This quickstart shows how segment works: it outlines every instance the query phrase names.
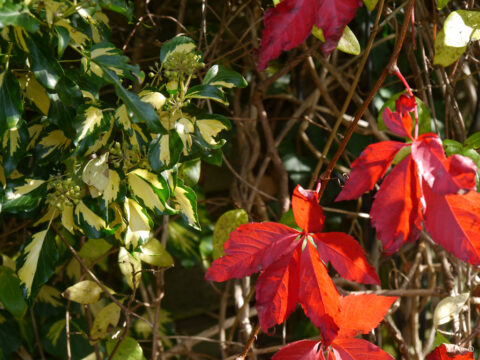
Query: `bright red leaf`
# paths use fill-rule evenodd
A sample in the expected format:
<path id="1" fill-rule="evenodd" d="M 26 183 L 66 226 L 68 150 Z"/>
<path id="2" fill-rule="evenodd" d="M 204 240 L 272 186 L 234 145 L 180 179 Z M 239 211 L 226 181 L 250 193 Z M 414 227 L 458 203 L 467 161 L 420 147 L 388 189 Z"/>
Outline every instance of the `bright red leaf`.
<path id="1" fill-rule="evenodd" d="M 397 251 L 405 241 L 416 241 L 422 228 L 422 219 L 421 190 L 417 175 L 416 166 L 410 155 L 397 165 L 385 179 L 380 189 L 376 194 L 370 213 L 373 225 L 377 230 L 377 235 L 382 241 L 385 253 L 389 255 Z"/>
<path id="2" fill-rule="evenodd" d="M 457 194 L 475 189 L 475 179 L 477 168 L 471 159 L 458 155 L 446 158 L 441 140 L 437 135 L 431 133 L 421 135 L 414 139 L 412 145 L 389 141 L 382 142 L 368 146 L 352 165 L 352 170 L 350 176 L 336 201 L 351 199 L 358 197 L 365 191 L 371 190 L 379 179 L 385 175 L 398 151 L 404 146 L 411 146 L 411 154 L 407 155 L 385 178 L 375 197 L 370 213 L 373 225 L 376 229 L 378 238 L 382 241 L 386 254 L 391 254 L 399 249 L 404 242 L 417 240 L 424 222 L 433 239 L 460 258 L 473 264 L 480 264 L 480 231 L 477 230 L 480 223 L 478 208 L 470 199 L 478 196 L 472 190 L 466 199 Z M 402 117 L 414 109 L 415 99 L 403 94 L 396 103 L 396 112 L 386 109 L 383 115 L 389 128 L 401 136 L 411 132 L 410 122 L 404 122 Z"/>
<path id="3" fill-rule="evenodd" d="M 429 354 L 427 356 L 426 360 L 474 360 L 473 353 L 467 349 L 463 348 L 456 345 L 450 344 L 442 344 L 436 348 Z"/>
<path id="4" fill-rule="evenodd" d="M 349 200 L 357 198 L 367 191 L 372 190 L 378 180 L 385 175 L 391 165 L 396 154 L 399 150 L 407 145 L 403 143 L 394 141 L 386 141 L 369 145 L 352 164 L 352 170 L 349 179 L 335 201 Z"/>
<path id="5" fill-rule="evenodd" d="M 412 134 L 413 124 L 411 116 L 408 112 L 402 114 L 397 112 L 393 112 L 387 107 L 383 113 L 382 117 L 386 127 L 393 132 L 401 136 L 408 137 L 412 140 Z"/>
<path id="6" fill-rule="evenodd" d="M 342 35 L 345 26 L 352 20 L 355 15 L 356 11 L 362 4 L 362 0 L 283 0 L 274 8 L 269 9 L 265 12 L 264 19 L 264 30 L 262 36 L 258 67 L 259 71 L 265 69 L 269 61 L 278 57 L 282 51 L 289 50 L 304 42 L 311 32 L 314 25 L 322 29 L 325 40 L 322 49 L 325 56 L 333 51 Z"/>
<path id="7" fill-rule="evenodd" d="M 305 313 L 320 330 L 324 341 L 328 344 L 337 334 L 340 309 L 339 295 L 330 277 L 324 262 L 331 262 L 340 274 L 348 279 L 369 284 L 379 284 L 379 280 L 374 268 L 367 262 L 364 252 L 355 240 L 347 235 L 339 233 L 319 233 L 322 229 L 324 221 L 323 211 L 318 203 L 318 195 L 314 192 L 297 186 L 294 191 L 292 201 L 293 212 L 298 225 L 304 229 L 300 232 L 280 224 L 268 222 L 257 224 L 253 223 L 242 225 L 230 234 L 230 238 L 225 244 L 225 256 L 214 261 L 205 276 L 207 280 L 224 281 L 231 278 L 240 278 L 261 271 L 256 284 L 256 305 L 260 324 L 265 332 L 275 325 L 283 322 L 295 308 L 297 302 L 301 305 Z"/>
<path id="8" fill-rule="evenodd" d="M 455 195 L 457 194 L 445 195 L 437 194 L 424 185 L 424 193 L 427 206 L 425 213 L 425 221 L 426 229 L 433 239 L 447 250 L 460 259 L 474 265 L 480 265 L 480 194 L 474 191 L 471 191 L 464 195 Z"/>
<path id="9" fill-rule="evenodd" d="M 394 297 L 384 297 L 371 294 L 368 295 L 351 295 L 341 298 L 340 302 L 341 310 L 337 323 L 339 326 L 337 337 L 330 342 L 322 341 L 312 341 L 304 340 L 295 342 L 287 345 L 274 355 L 273 360 L 285 360 L 289 359 L 298 360 L 324 360 L 324 356 L 323 352 L 326 347 L 329 353 L 328 360 L 391 360 L 392 357 L 376 346 L 363 339 L 353 338 L 360 333 L 367 333 L 378 326 L 393 303 L 398 298 Z"/>

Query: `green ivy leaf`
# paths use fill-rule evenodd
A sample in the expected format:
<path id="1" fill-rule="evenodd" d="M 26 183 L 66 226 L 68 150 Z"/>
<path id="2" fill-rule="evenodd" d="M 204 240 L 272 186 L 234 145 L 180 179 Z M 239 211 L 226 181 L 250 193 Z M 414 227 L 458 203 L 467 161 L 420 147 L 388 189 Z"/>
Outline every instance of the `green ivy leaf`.
<path id="1" fill-rule="evenodd" d="M 228 101 L 225 99 L 223 91 L 216 87 L 211 85 L 197 85 L 190 88 L 187 92 L 185 97 L 188 99 L 194 99 L 192 98 L 201 99 L 208 99 L 219 102 L 225 105 L 228 105 Z"/>
<path id="2" fill-rule="evenodd" d="M 23 297 L 22 291 L 20 285 L 20 281 L 13 270 L 9 268 L 4 266 L 0 266 L 0 301 L 10 313 L 14 316 L 18 318 L 22 316 L 26 310 L 27 306 Z"/>
<path id="3" fill-rule="evenodd" d="M 215 225 L 213 235 L 213 251 L 212 255 L 214 260 L 224 255 L 224 244 L 228 239 L 231 232 L 241 225 L 248 223 L 248 215 L 245 210 L 241 209 L 234 209 L 226 212 L 220 216 Z"/>
<path id="4" fill-rule="evenodd" d="M 206 85 L 210 85 L 221 88 L 223 87 L 227 88 L 231 88 L 235 87 L 239 88 L 243 88 L 247 86 L 247 83 L 243 76 L 236 72 L 228 69 L 220 65 L 213 65 L 208 71 L 204 78 L 202 84 Z"/>
<path id="5" fill-rule="evenodd" d="M 18 79 L 8 71 L 3 71 L 0 75 L 0 104 L 1 102 L 0 111 L 0 136 L 3 137 L 4 132 L 8 129 L 16 127 L 21 118 L 23 111 L 22 99 Z"/>
<path id="6" fill-rule="evenodd" d="M 194 51 L 196 45 L 194 41 L 188 37 L 184 36 L 177 36 L 162 45 L 160 53 L 160 61 L 163 63 L 170 56 L 175 52 L 186 52 L 186 53 Z"/>
<path id="7" fill-rule="evenodd" d="M 2 4 L 0 11 L 0 28 L 2 28 L 10 25 L 19 26 L 32 33 L 37 32 L 39 25 L 39 21 L 30 13 L 28 9 L 23 2 L 20 2 L 15 4 L 9 3 Z"/>

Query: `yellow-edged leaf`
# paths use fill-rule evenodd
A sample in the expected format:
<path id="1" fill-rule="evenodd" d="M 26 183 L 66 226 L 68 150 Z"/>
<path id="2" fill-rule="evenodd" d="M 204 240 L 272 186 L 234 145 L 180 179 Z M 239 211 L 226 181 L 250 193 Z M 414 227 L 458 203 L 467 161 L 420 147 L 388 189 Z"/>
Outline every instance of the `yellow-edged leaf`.
<path id="1" fill-rule="evenodd" d="M 25 75 L 19 79 L 20 86 L 24 89 L 26 97 L 33 102 L 38 109 L 45 115 L 48 115 L 50 104 L 50 100 L 48 96 L 44 87 L 38 82 L 33 74 L 29 73 L 30 74 Z"/>
<path id="2" fill-rule="evenodd" d="M 154 186 L 158 189 L 165 189 L 162 185 L 155 174 L 151 173 L 146 170 L 142 169 L 137 169 L 130 172 L 127 176 L 129 185 L 132 192 L 135 196 L 142 200 L 145 205 L 151 210 L 157 209 L 158 211 L 163 212 L 165 208 L 157 194 L 155 193 L 150 184 Z"/>
<path id="3" fill-rule="evenodd" d="M 100 126 L 103 118 L 103 114 L 102 110 L 93 106 L 91 106 L 85 110 L 85 119 L 82 124 L 80 128 L 80 133 L 77 139 L 78 143 L 88 135 L 88 134 L 93 132 L 96 127 Z"/>
<path id="4" fill-rule="evenodd" d="M 82 180 L 88 185 L 95 187 L 99 192 L 103 192 L 107 185 L 109 181 L 108 157 L 108 153 L 104 153 L 103 155 L 98 158 L 95 158 L 89 161 L 84 168 L 82 175 Z"/>
<path id="5" fill-rule="evenodd" d="M 89 280 L 84 280 L 73 285 L 67 288 L 62 294 L 63 297 L 75 302 L 83 304 L 91 304 L 97 302 L 102 294 L 103 290 L 101 288 L 96 282 Z M 115 293 L 107 287 L 107 289 L 111 294 Z"/>
<path id="6" fill-rule="evenodd" d="M 32 237 L 32 241 L 25 247 L 24 251 L 26 255 L 25 261 L 21 268 L 18 271 L 18 275 L 20 279 L 22 284 L 25 284 L 27 291 L 28 296 L 30 296 L 32 286 L 37 267 L 39 256 L 48 231 L 48 229 L 34 234 Z"/>
<path id="7" fill-rule="evenodd" d="M 109 168 L 108 173 L 108 181 L 106 186 L 103 191 L 103 198 L 107 204 L 107 205 L 115 200 L 117 196 L 120 186 L 120 178 L 118 174 L 115 170 L 110 170 Z"/>
<path id="8" fill-rule="evenodd" d="M 27 146 L 27 150 L 29 150 L 33 148 L 43 129 L 43 126 L 39 124 L 35 124 L 30 126 L 29 125 L 28 130 L 29 138 L 30 140 L 28 145 Z"/>
<path id="9" fill-rule="evenodd" d="M 191 135 L 190 134 L 194 132 L 194 126 L 192 122 L 188 119 L 186 118 L 180 118 L 175 124 L 175 128 L 184 146 L 184 152 L 190 150 L 192 143 Z"/>
<path id="10" fill-rule="evenodd" d="M 165 103 L 166 99 L 164 95 L 159 92 L 147 91 L 143 91 L 139 93 L 140 99 L 145 102 L 149 103 L 153 106 L 155 110 L 160 110 L 161 108 Z"/>
<path id="11" fill-rule="evenodd" d="M 141 278 L 141 274 L 142 266 L 140 260 L 131 255 L 124 247 L 120 247 L 118 258 L 119 267 L 123 275 L 125 276 L 127 283 L 131 289 L 137 288 L 139 284 Z"/>
<path id="12" fill-rule="evenodd" d="M 99 339 L 103 339 L 109 332 L 110 325 L 113 328 L 115 328 L 119 322 L 121 310 L 119 306 L 112 302 L 104 307 L 96 314 L 90 333 L 90 337 L 95 340 Z"/>
<path id="13" fill-rule="evenodd" d="M 115 231 L 114 235 L 115 237 L 118 241 L 122 241 L 122 237 L 121 235 L 125 230 L 127 227 L 124 220 L 122 214 L 123 216 L 122 211 L 120 207 L 117 203 L 113 203 L 111 206 L 114 212 L 115 216 L 112 222 L 109 223 L 109 227 L 112 228 L 117 228 Z"/>
<path id="14" fill-rule="evenodd" d="M 73 204 L 69 203 L 65 203 L 62 210 L 61 217 L 62 224 L 66 230 L 67 229 L 70 233 L 74 234 L 75 225 L 73 217 L 74 209 L 74 208 Z"/>
<path id="15" fill-rule="evenodd" d="M 52 206 L 50 206 L 47 208 L 47 212 L 39 219 L 34 223 L 34 226 L 38 226 L 40 224 L 48 221 L 48 222 L 53 220 L 60 214 L 56 208 Z"/>
<path id="16" fill-rule="evenodd" d="M 40 186 L 45 183 L 45 180 L 37 179 L 25 179 L 26 183 L 27 184 L 19 186 L 15 188 L 14 188 L 12 192 L 7 192 L 6 196 L 8 200 L 10 200 L 18 198 L 26 194 L 31 192 Z"/>
<path id="17" fill-rule="evenodd" d="M 99 232 L 106 227 L 105 221 L 86 206 L 82 200 L 76 207 L 74 213 L 80 223 L 83 219 L 87 226 L 91 227 Z"/>
<path id="18" fill-rule="evenodd" d="M 71 140 L 67 138 L 62 130 L 54 130 L 40 140 L 39 145 L 48 150 L 46 152 L 42 153 L 41 158 L 45 158 L 52 152 L 57 149 L 62 150 L 66 149 L 70 144 Z"/>
<path id="19" fill-rule="evenodd" d="M 40 302 L 47 303 L 53 306 L 54 307 L 62 307 L 62 303 L 58 300 L 60 300 L 60 291 L 54 287 L 47 285 L 43 285 L 40 289 L 40 290 L 35 300 L 35 301 Z"/>
<path id="20" fill-rule="evenodd" d="M 63 332 L 65 328 L 65 324 L 66 320 L 64 319 L 60 319 L 51 325 L 46 335 L 46 338 L 50 340 L 54 347 L 56 345 L 61 334 Z"/>
<path id="21" fill-rule="evenodd" d="M 200 133 L 202 137 L 208 144 L 212 145 L 216 145 L 219 143 L 215 139 L 216 135 L 223 130 L 228 129 L 226 125 L 221 122 L 222 121 L 211 119 L 206 119 L 202 120 L 200 119 L 196 121 L 196 125 L 198 126 Z"/>
<path id="22" fill-rule="evenodd" d="M 189 225 L 195 228 L 199 228 L 198 224 L 198 220 L 196 210 L 196 200 L 193 191 L 188 191 L 186 187 L 182 187 L 177 184 L 174 191 L 174 208 L 180 212 L 186 219 Z"/>
<path id="23" fill-rule="evenodd" d="M 162 245 L 159 240 L 155 238 L 151 238 L 148 242 L 140 246 L 141 253 L 138 254 L 139 258 L 143 261 L 151 265 L 162 267 L 168 267 L 174 264 L 173 258 L 171 256 Z"/>
<path id="24" fill-rule="evenodd" d="M 125 198 L 124 207 L 125 212 L 127 219 L 128 224 L 127 229 L 125 236 L 125 245 L 130 248 L 136 248 L 140 243 L 145 241 L 149 238 L 151 229 L 150 222 L 147 216 L 143 213 L 142 208 L 134 199 Z"/>

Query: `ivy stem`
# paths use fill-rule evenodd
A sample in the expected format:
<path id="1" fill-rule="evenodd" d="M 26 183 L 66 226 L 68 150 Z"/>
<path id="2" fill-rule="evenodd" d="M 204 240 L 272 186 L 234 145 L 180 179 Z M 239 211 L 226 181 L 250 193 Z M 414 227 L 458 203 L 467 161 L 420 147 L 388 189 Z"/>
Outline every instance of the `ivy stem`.
<path id="1" fill-rule="evenodd" d="M 415 0 L 410 0 L 406 9 L 404 19 L 391 57 L 388 64 L 382 72 L 377 81 L 360 108 L 356 113 L 354 120 L 348 128 L 338 149 L 329 163 L 325 172 L 320 175 L 321 187 L 319 193 L 319 197 L 321 200 L 323 194 L 330 179 L 331 172 L 345 149 L 360 119 L 363 115 L 377 92 L 383 84 L 386 78 L 389 73 L 394 73 L 398 57 L 401 51 L 406 35 L 411 18 L 409 15 L 414 9 Z M 373 32 L 371 36 L 375 36 Z"/>
<path id="2" fill-rule="evenodd" d="M 235 360 L 243 360 L 247 357 L 248 353 L 254 342 L 257 336 L 261 329 L 260 324 L 257 324 L 254 330 L 253 330 L 247 343 L 245 346 L 244 350 L 241 355 L 236 358 Z"/>

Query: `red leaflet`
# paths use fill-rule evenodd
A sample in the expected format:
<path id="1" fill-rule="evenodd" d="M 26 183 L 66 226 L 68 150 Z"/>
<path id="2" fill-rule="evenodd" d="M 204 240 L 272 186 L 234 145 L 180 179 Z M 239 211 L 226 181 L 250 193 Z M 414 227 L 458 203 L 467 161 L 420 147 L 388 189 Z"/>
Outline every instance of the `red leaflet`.
<path id="1" fill-rule="evenodd" d="M 385 179 L 380 189 L 377 193 L 370 212 L 373 226 L 377 229 L 378 236 L 382 241 L 385 253 L 392 254 L 398 250 L 405 241 L 416 241 L 422 228 L 421 190 L 416 171 L 416 166 L 410 155 L 397 165 Z"/>
<path id="2" fill-rule="evenodd" d="M 341 298 L 340 302 L 341 310 L 341 316 L 338 323 L 340 329 L 338 333 L 338 338 L 346 338 L 353 337 L 361 333 L 366 334 L 379 325 L 397 297 L 387 297 L 370 294 L 366 294 L 362 295 L 351 295 Z"/>
<path id="3" fill-rule="evenodd" d="M 392 357 L 376 346 L 362 339 L 357 339 L 353 337 L 360 333 L 367 333 L 378 326 L 393 303 L 398 298 L 394 297 L 384 297 L 371 294 L 369 295 L 351 295 L 341 298 L 340 303 L 341 308 L 340 317 L 336 320 L 339 327 L 338 335 L 331 343 L 324 341 L 323 342 L 302 340 L 289 344 L 281 349 L 278 353 L 274 355 L 273 360 L 285 360 L 289 359 L 298 360 L 324 360 L 324 350 L 329 352 L 328 360 L 367 360 L 371 359 L 380 360 L 390 360 Z"/>
<path id="4" fill-rule="evenodd" d="M 411 133 L 413 128 L 412 118 L 408 112 L 403 114 L 397 112 L 393 112 L 387 107 L 382 115 L 383 120 L 387 128 L 393 132 L 401 136 L 408 137 L 413 140 Z"/>
<path id="5" fill-rule="evenodd" d="M 473 352 L 469 351 L 466 349 L 456 345 L 450 344 L 442 344 L 436 348 L 429 354 L 427 356 L 427 360 L 473 360 Z"/>
<path id="6" fill-rule="evenodd" d="M 334 50 L 342 34 L 345 27 L 353 18 L 358 7 L 362 4 L 362 0 L 282 0 L 277 6 L 266 11 L 264 17 L 264 30 L 262 36 L 258 67 L 259 71 L 265 69 L 269 60 L 276 59 L 282 51 L 291 49 L 304 42 L 311 32 L 314 25 L 322 29 L 325 39 L 322 49 L 325 55 L 327 55 Z"/>
<path id="7" fill-rule="evenodd" d="M 303 189 L 302 187 L 297 187 L 296 191 L 294 191 L 292 198 L 292 208 L 297 225 L 308 233 L 315 232 L 319 232 L 323 229 L 324 217 L 323 209 L 318 205 L 319 201 L 317 192 L 310 190 Z"/>
<path id="8" fill-rule="evenodd" d="M 380 281 L 374 267 L 369 264 L 366 259 L 363 250 L 357 241 L 353 238 L 345 233 L 336 232 L 334 233 L 325 233 L 311 234 L 321 258 L 326 262 L 330 262 L 335 269 L 343 278 L 365 284 L 379 284 Z"/>
<path id="9" fill-rule="evenodd" d="M 349 179 L 336 199 L 336 201 L 349 200 L 354 199 L 360 196 L 365 192 L 371 190 L 379 179 L 384 176 L 391 165 L 396 154 L 399 150 L 406 146 L 406 144 L 394 141 L 386 141 L 369 145 L 352 164 L 352 169 Z"/>
<path id="10" fill-rule="evenodd" d="M 457 193 L 460 189 L 467 190 L 473 190 L 475 186 L 476 167 L 472 160 L 459 155 L 455 155 L 447 159 L 444 153 L 442 143 L 440 138 L 434 134 L 423 134 L 416 139 L 412 145 L 412 156 L 417 164 L 419 173 L 427 183 L 433 191 L 444 194 L 450 194 Z"/>
<path id="11" fill-rule="evenodd" d="M 430 190 L 428 186 L 424 185 L 424 194 L 427 205 L 425 213 L 425 224 L 427 230 L 434 240 L 460 259 L 474 265 L 480 265 L 480 194 L 474 191 L 471 191 L 465 195 L 440 195 Z"/>
<path id="12" fill-rule="evenodd" d="M 229 240 L 225 244 L 225 256 L 213 262 L 205 276 L 207 280 L 224 281 L 231 278 L 240 278 L 261 271 L 256 284 L 256 305 L 260 324 L 264 331 L 284 321 L 294 309 L 297 303 L 301 305 L 305 313 L 320 330 L 325 343 L 331 342 L 337 335 L 340 310 L 339 295 L 323 262 L 331 262 L 341 275 L 351 280 L 371 284 L 379 284 L 379 280 L 374 268 L 368 264 L 363 251 L 356 241 L 349 236 L 341 233 L 319 233 L 323 227 L 324 219 L 323 211 L 318 203 L 318 193 L 297 186 L 293 193 L 292 203 L 295 219 L 303 229 L 302 233 L 284 225 L 268 222 L 257 224 L 253 223 L 242 225 L 231 233 Z"/>

